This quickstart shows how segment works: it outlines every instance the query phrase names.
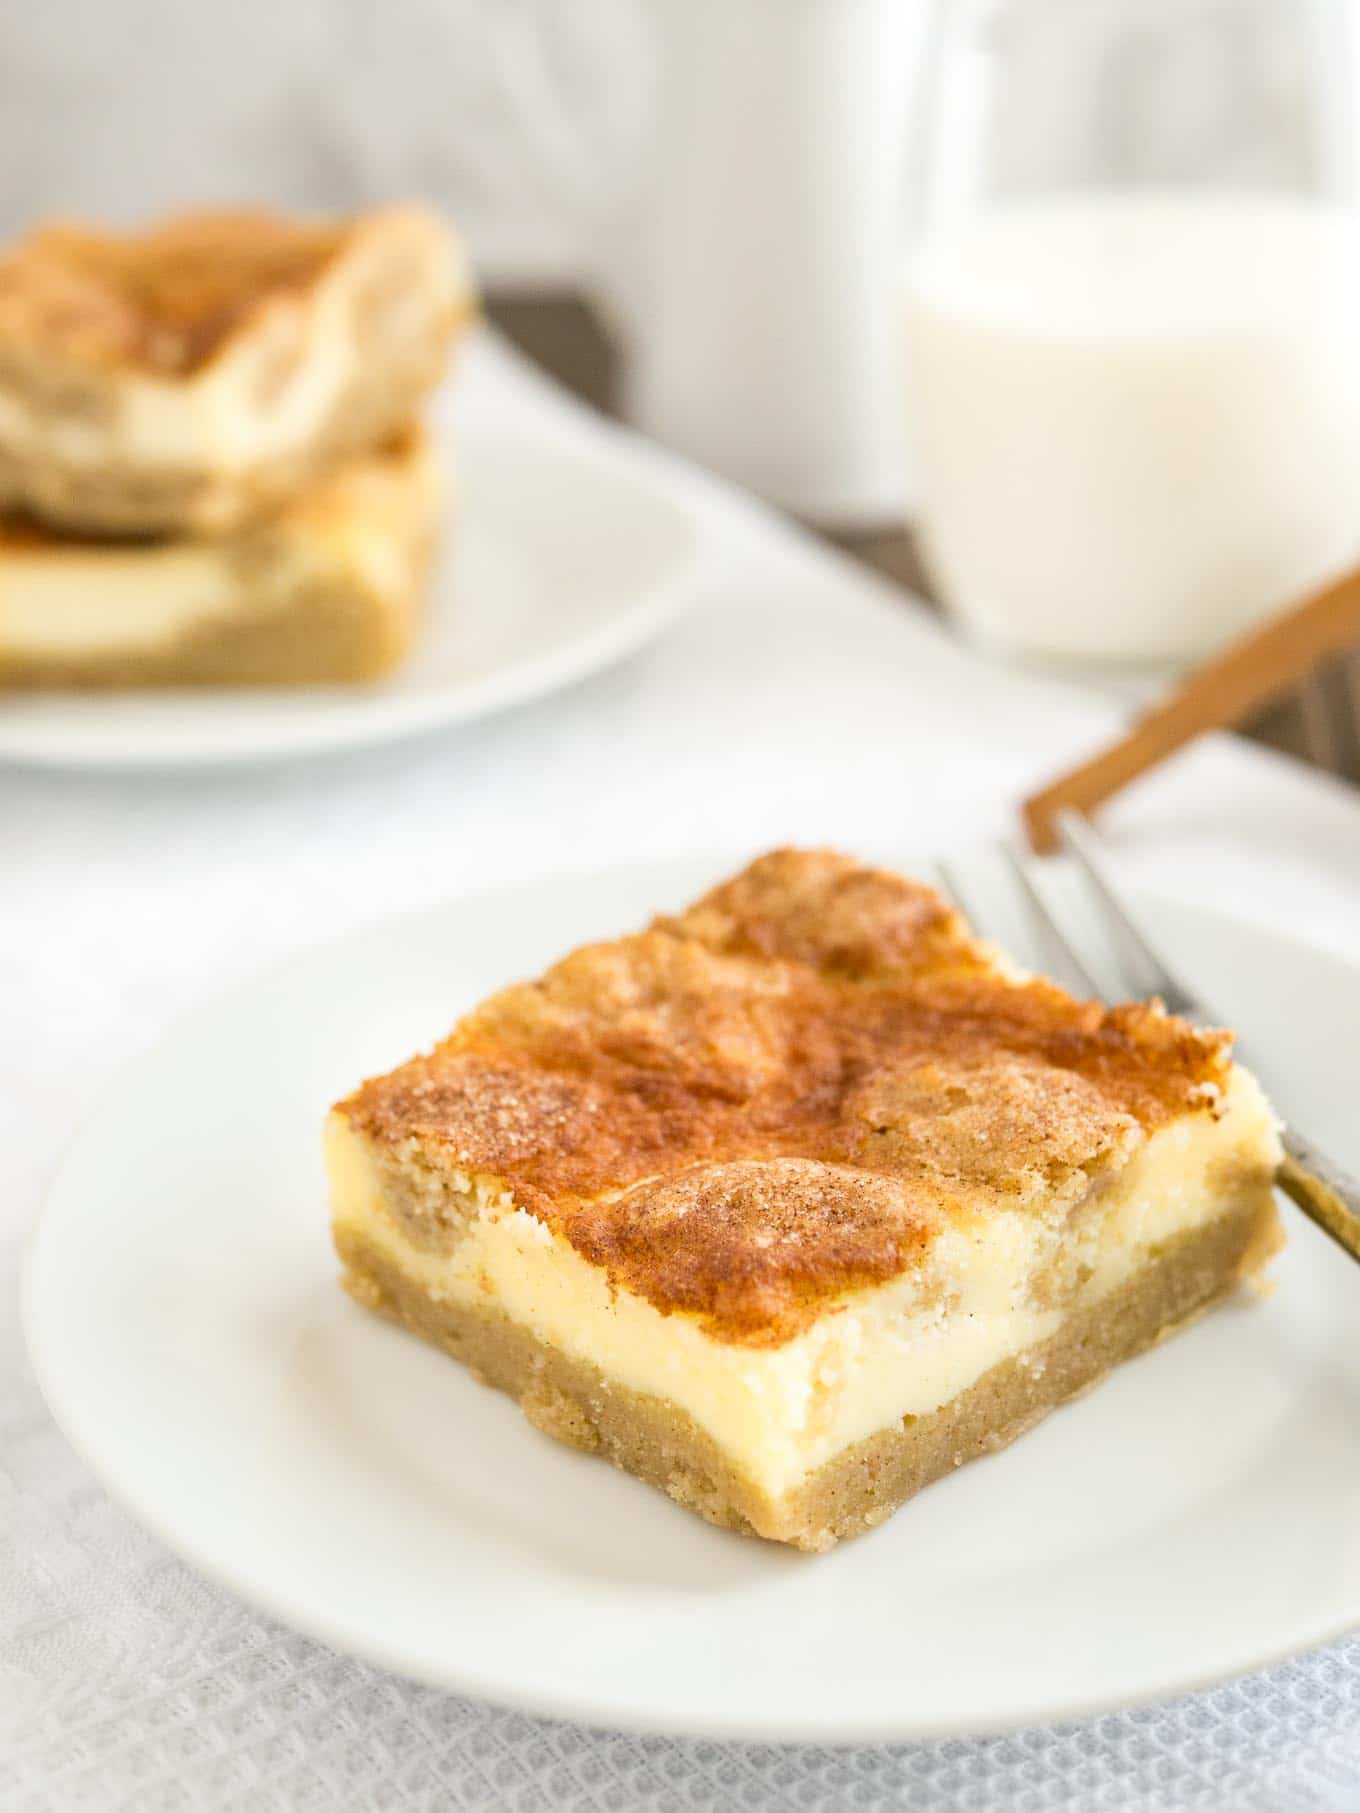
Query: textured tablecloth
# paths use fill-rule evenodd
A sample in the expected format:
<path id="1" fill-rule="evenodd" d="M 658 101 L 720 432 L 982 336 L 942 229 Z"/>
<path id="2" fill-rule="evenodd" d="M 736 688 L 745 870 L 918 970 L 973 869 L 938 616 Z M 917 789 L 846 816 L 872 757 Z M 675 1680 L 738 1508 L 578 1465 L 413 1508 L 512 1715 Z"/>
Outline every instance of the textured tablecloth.
<path id="1" fill-rule="evenodd" d="M 782 839 L 832 841 L 882 856 L 961 842 L 999 827 L 1019 790 L 1111 727 L 1109 703 L 981 665 L 871 577 L 751 505 L 644 447 L 638 461 L 691 504 L 703 523 L 704 569 L 693 609 L 645 655 L 554 700 L 470 730 L 344 758 L 219 775 L 107 777 L 0 771 L 0 1799 L 3 1808 L 603 1808 L 1218 1809 L 1360 1809 L 1360 1640 L 1177 1703 L 1003 1738 L 844 1751 L 676 1741 L 589 1731 L 468 1703 L 342 1658 L 257 1616 L 194 1576 L 113 1505 L 54 1429 L 26 1370 L 16 1311 L 22 1242 L 65 1141 L 113 1072 L 187 1007 L 263 961 L 391 910 L 542 870 L 701 850 L 743 855 Z M 1360 956 L 1360 803 L 1342 788 L 1258 749 L 1215 738 L 1147 782 L 1110 819 L 1126 875 Z M 486 337 L 471 352 L 454 412 L 570 442 L 610 433 Z"/>

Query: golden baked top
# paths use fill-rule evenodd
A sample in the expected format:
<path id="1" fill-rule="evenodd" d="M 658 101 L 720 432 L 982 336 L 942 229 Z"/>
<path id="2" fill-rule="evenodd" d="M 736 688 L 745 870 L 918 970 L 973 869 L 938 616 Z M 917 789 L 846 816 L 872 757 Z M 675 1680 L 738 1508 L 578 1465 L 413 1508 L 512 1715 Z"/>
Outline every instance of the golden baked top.
<path id="1" fill-rule="evenodd" d="M 399 223 L 404 231 L 446 236 L 446 228 L 423 209 L 402 207 L 379 210 L 339 223 L 303 221 L 256 210 L 193 212 L 140 230 L 117 232 L 63 223 L 38 228 L 0 258 L 0 343 L 99 369 L 135 369 L 168 378 L 187 378 L 205 366 L 266 307 L 284 297 L 297 297 L 311 290 L 337 260 L 364 237 Z"/>
<path id="2" fill-rule="evenodd" d="M 936 1231 L 999 1207 L 1040 1209 L 1084 1192 L 1097 1172 L 1123 1162 L 1153 1128 L 1179 1115 L 1213 1111 L 1229 1069 L 1229 1035 L 1196 1030 L 1150 1002 L 1113 1008 L 1074 1000 L 1045 979 L 1016 980 L 931 888 L 830 852 L 780 850 L 761 858 L 678 917 L 657 919 L 644 933 L 578 949 L 536 981 L 508 987 L 466 1017 L 439 1048 L 361 1086 L 339 1109 L 370 1140 L 420 1155 L 421 1162 L 494 1179 L 613 1279 L 667 1312 L 690 1312 L 716 1339 L 774 1345 L 808 1324 L 830 1296 L 896 1276 L 926 1249 Z"/>

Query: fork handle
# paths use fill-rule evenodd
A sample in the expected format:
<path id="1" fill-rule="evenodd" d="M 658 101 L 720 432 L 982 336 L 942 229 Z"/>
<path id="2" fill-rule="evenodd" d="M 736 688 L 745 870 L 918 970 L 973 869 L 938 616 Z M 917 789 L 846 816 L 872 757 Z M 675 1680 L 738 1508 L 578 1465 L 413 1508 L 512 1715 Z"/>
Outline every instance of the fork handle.
<path id="1" fill-rule="evenodd" d="M 1087 814 L 1206 729 L 1239 724 L 1249 713 L 1307 677 L 1323 661 L 1352 647 L 1360 633 L 1360 569 L 1352 569 L 1303 601 L 1294 603 L 1247 632 L 1179 683 L 1175 690 L 1141 716 L 1125 737 L 1029 797 L 1022 809 L 1034 850 L 1043 853 L 1057 848 L 1056 813 L 1065 806 Z"/>
<path id="2" fill-rule="evenodd" d="M 1304 1213 L 1354 1258 L 1360 1261 L 1360 1183 L 1293 1128 L 1286 1128 L 1282 1137 L 1285 1153 L 1276 1181 Z"/>

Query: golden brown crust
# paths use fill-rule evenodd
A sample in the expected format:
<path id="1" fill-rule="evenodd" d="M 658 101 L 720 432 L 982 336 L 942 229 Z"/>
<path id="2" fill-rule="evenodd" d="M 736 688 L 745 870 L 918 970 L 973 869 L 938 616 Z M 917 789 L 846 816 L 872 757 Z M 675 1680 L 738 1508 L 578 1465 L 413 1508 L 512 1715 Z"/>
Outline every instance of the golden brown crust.
<path id="1" fill-rule="evenodd" d="M 604 1268 L 616 1285 L 695 1317 L 710 1334 L 755 1345 L 778 1339 L 793 1325 L 813 1318 L 832 1280 L 839 1290 L 879 1284 L 901 1273 L 919 1256 L 940 1224 L 939 1213 L 925 1197 L 906 1198 L 895 1179 L 874 1172 L 797 1157 L 699 1166 L 645 1183 L 628 1193 L 625 1213 L 611 1200 L 580 1206 L 570 1218 L 570 1242 L 587 1260 Z"/>
<path id="2" fill-rule="evenodd" d="M 831 1296 L 909 1268 L 945 1217 L 985 1213 L 989 1205 L 1043 1209 L 1084 1192 L 1099 1171 L 1123 1163 L 1152 1129 L 1181 1114 L 1212 1111 L 1229 1070 L 1227 1035 L 1198 1031 L 1149 1004 L 1113 1008 L 1075 1001 L 1047 981 L 1013 982 L 955 912 L 927 887 L 830 853 L 782 850 L 763 858 L 685 913 L 635 936 L 577 950 L 538 981 L 506 989 L 463 1020 L 440 1048 L 364 1085 L 340 1107 L 353 1124 L 378 1143 L 416 1142 L 427 1158 L 499 1179 L 517 1200 L 658 1309 L 699 1315 L 717 1338 L 748 1342 L 785 1340 Z"/>
<path id="3" fill-rule="evenodd" d="M 925 969 L 975 968 L 979 958 L 959 914 L 930 886 L 888 872 L 851 862 L 834 852 L 787 849 L 773 851 L 701 898 L 678 919 L 658 921 L 658 925 L 717 950 L 804 963 L 829 974 L 865 977 L 911 974 Z"/>
<path id="4" fill-rule="evenodd" d="M 202 366 L 267 299 L 309 289 L 340 252 L 352 229 L 291 221 L 259 211 L 190 213 L 138 233 L 121 234 L 61 223 L 38 229 L 0 261 L 0 336 L 32 344 L 55 345 L 92 363 L 141 367 L 168 376 L 184 376 Z"/>
<path id="5" fill-rule="evenodd" d="M 337 224 L 290 219 L 259 210 L 220 210 L 186 214 L 143 230 L 121 233 L 58 223 L 37 229 L 0 260 L 0 342 L 56 351 L 74 362 L 94 367 L 141 369 L 166 378 L 186 378 L 203 367 L 266 306 L 280 299 L 305 294 L 370 225 L 373 215 Z"/>

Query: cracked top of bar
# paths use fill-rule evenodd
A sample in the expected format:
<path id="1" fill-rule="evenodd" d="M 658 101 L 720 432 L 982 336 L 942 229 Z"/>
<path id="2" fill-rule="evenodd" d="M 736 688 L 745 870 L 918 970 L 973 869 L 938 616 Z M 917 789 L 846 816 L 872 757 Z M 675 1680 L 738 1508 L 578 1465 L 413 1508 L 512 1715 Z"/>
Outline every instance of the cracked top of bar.
<path id="1" fill-rule="evenodd" d="M 120 231 L 63 223 L 39 227 L 0 257 L 0 342 L 91 368 L 143 373 L 169 379 L 190 378 L 214 360 L 268 307 L 283 299 L 305 299 L 337 263 L 376 236 L 445 235 L 437 218 L 416 207 L 391 207 L 337 223 L 294 219 L 255 210 L 210 210 L 184 214 L 144 228 Z"/>
<path id="2" fill-rule="evenodd" d="M 645 932 L 577 949 L 536 980 L 506 988 L 463 1019 L 437 1049 L 361 1086 L 339 1110 L 369 1140 L 498 1184 L 611 1278 L 664 1311 L 695 1314 L 714 1338 L 759 1345 L 784 1342 L 849 1289 L 884 1282 L 917 1264 L 943 1228 L 966 1228 L 1001 1208 L 1041 1213 L 1076 1201 L 1135 1152 L 1154 1129 L 1180 1116 L 1215 1112 L 1230 1068 L 1229 1034 L 1197 1030 L 1151 1002 L 1107 1008 L 1018 973 L 930 887 L 829 851 L 780 850 L 762 857 L 677 916 L 658 918 Z"/>

